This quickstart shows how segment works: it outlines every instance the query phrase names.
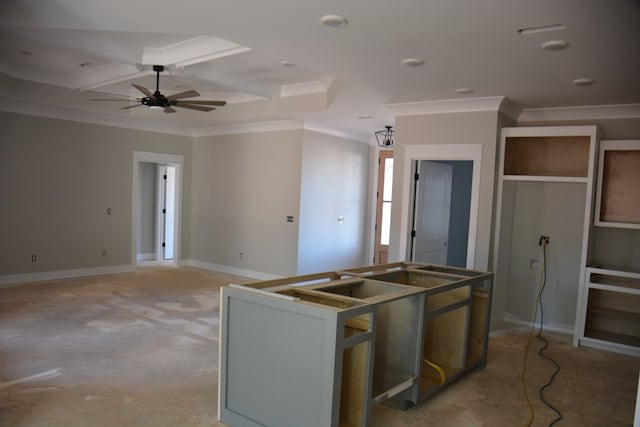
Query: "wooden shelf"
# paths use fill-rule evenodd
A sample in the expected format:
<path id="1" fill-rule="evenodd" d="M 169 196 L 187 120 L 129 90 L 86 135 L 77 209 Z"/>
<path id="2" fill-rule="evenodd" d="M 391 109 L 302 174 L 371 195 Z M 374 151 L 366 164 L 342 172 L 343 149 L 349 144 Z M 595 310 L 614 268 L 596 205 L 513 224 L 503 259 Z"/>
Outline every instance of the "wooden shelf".
<path id="1" fill-rule="evenodd" d="M 607 342 L 611 342 L 625 345 L 635 347 L 640 347 L 640 337 L 617 333 L 609 331 L 599 330 L 590 328 L 586 330 L 585 337 L 596 339 Z"/>
<path id="2" fill-rule="evenodd" d="M 603 141 L 600 148 L 600 156 L 598 168 L 597 200 L 595 225 L 628 228 L 640 228 L 640 140 L 633 140 L 629 141 Z"/>
<path id="3" fill-rule="evenodd" d="M 585 177 L 559 176 L 548 176 L 526 175 L 504 175 L 503 178 L 506 181 L 517 181 L 540 182 L 555 182 L 578 183 L 587 183 L 588 179 Z"/>
<path id="4" fill-rule="evenodd" d="M 503 175 L 526 176 L 588 177 L 589 168 L 590 136 L 529 136 L 507 137 L 505 141 L 504 162 Z"/>
<path id="5" fill-rule="evenodd" d="M 591 284 L 603 285 L 607 287 L 602 289 L 618 290 L 620 291 L 629 290 L 636 290 L 640 291 L 640 279 L 637 279 L 629 277 L 616 276 L 601 274 L 592 274 L 589 280 Z M 619 288 L 621 289 L 614 289 Z"/>
<path id="6" fill-rule="evenodd" d="M 589 306 L 587 310 L 587 315 L 599 315 L 622 319 L 631 320 L 640 323 L 640 313 L 620 310 L 609 308 L 607 307 Z"/>

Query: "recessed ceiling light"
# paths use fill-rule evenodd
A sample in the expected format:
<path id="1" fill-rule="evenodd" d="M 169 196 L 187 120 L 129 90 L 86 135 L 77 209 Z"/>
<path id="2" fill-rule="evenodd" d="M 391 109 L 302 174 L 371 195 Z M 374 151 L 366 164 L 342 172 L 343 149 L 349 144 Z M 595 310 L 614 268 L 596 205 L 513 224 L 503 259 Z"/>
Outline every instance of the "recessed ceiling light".
<path id="1" fill-rule="evenodd" d="M 34 54 L 34 52 L 27 50 L 19 50 L 20 54 L 27 56 L 35 55 Z"/>
<path id="2" fill-rule="evenodd" d="M 464 88 L 464 87 L 462 88 L 457 88 L 456 91 L 459 94 L 469 94 L 473 92 L 473 89 L 469 88 Z"/>
<path id="3" fill-rule="evenodd" d="M 331 27 L 340 27 L 346 25 L 347 21 L 344 17 L 337 15 L 326 15 L 321 17 L 320 21 L 325 25 Z"/>
<path id="4" fill-rule="evenodd" d="M 287 67 L 295 67 L 296 64 L 286 60 L 282 60 L 284 61 L 281 61 L 281 65 Z"/>
<path id="5" fill-rule="evenodd" d="M 587 86 L 591 85 L 595 83 L 593 79 L 589 78 L 580 78 L 573 80 L 573 82 L 572 83 L 577 86 Z"/>
<path id="6" fill-rule="evenodd" d="M 563 30 L 567 27 L 563 24 L 550 24 L 548 25 L 544 25 L 528 27 L 522 28 L 517 30 L 518 33 L 522 35 L 533 34 L 543 32 Z"/>
<path id="7" fill-rule="evenodd" d="M 564 49 L 568 47 L 569 43 L 565 41 L 561 40 L 553 40 L 542 43 L 541 47 L 546 50 L 552 51 L 556 51 Z"/>
<path id="8" fill-rule="evenodd" d="M 414 58 L 406 58 L 402 60 L 402 64 L 411 67 L 415 67 L 420 66 L 424 64 L 424 62 L 422 59 Z"/>

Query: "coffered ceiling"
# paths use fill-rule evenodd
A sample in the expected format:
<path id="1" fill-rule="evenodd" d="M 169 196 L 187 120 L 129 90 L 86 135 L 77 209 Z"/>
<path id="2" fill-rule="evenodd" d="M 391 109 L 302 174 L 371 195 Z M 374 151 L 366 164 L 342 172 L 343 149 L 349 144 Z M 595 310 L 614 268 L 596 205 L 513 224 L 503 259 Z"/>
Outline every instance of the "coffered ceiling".
<path id="1" fill-rule="evenodd" d="M 640 103 L 640 2 L 633 0 L 392 0 L 207 0 L 109 0 L 14 0 L 0 2 L 0 108 L 11 111 L 60 111 L 72 116 L 112 118 L 120 123 L 143 123 L 159 129 L 198 130 L 288 120 L 303 120 L 305 124 L 367 141 L 374 131 L 394 122 L 390 105 L 506 96 L 520 108 L 570 107 Z M 132 104 L 124 97 L 144 97 L 131 83 L 155 90 L 156 80 L 152 65 L 165 65 L 159 81 L 160 91 L 167 96 L 192 89 L 200 92 L 200 99 L 225 99 L 229 104 L 209 113 L 182 109 L 171 115 L 144 107 L 121 109 Z M 333 27 L 322 24 L 321 17 L 330 14 L 343 16 L 347 23 Z M 403 59 L 418 59 L 418 66 L 403 65 Z M 581 78 L 593 84 L 580 86 Z"/>

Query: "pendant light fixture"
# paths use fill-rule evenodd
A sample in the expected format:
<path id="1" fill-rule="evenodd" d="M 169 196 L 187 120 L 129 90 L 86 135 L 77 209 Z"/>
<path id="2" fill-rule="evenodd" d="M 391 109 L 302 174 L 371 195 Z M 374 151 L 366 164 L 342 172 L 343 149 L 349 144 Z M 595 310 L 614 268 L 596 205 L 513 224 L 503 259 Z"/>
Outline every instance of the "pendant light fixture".
<path id="1" fill-rule="evenodd" d="M 392 128 L 392 126 L 385 126 L 385 130 L 376 131 L 375 134 L 378 146 L 382 148 L 392 148 L 394 145 L 394 136 L 395 132 Z"/>

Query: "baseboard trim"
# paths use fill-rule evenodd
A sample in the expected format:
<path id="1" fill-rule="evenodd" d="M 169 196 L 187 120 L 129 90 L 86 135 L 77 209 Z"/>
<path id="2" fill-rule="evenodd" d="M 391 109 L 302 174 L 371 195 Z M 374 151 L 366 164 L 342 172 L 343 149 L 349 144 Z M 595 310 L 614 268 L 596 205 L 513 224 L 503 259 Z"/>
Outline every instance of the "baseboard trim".
<path id="1" fill-rule="evenodd" d="M 25 283 L 72 278 L 81 277 L 123 273 L 134 272 L 137 266 L 130 264 L 126 265 L 120 265 L 104 267 L 99 267 L 75 269 L 50 271 L 34 273 L 13 274 L 0 276 L 0 287 L 12 286 Z"/>
<path id="2" fill-rule="evenodd" d="M 192 259 L 187 260 L 181 260 L 180 266 L 187 266 L 234 275 L 244 277 L 260 280 L 266 280 L 279 279 L 286 276 L 277 275 L 240 268 L 216 264 Z"/>
<path id="3" fill-rule="evenodd" d="M 137 261 L 144 261 L 155 260 L 156 258 L 156 253 L 137 253 L 136 258 Z"/>
<path id="4" fill-rule="evenodd" d="M 543 324 L 543 330 L 551 331 L 565 334 L 569 335 L 573 335 L 574 331 L 573 326 L 567 325 L 553 325 Z M 507 312 L 504 317 L 504 322 L 520 326 L 525 326 L 531 328 L 533 322 L 524 321 L 517 317 Z M 539 330 L 540 326 L 539 322 L 534 325 L 536 330 Z"/>

